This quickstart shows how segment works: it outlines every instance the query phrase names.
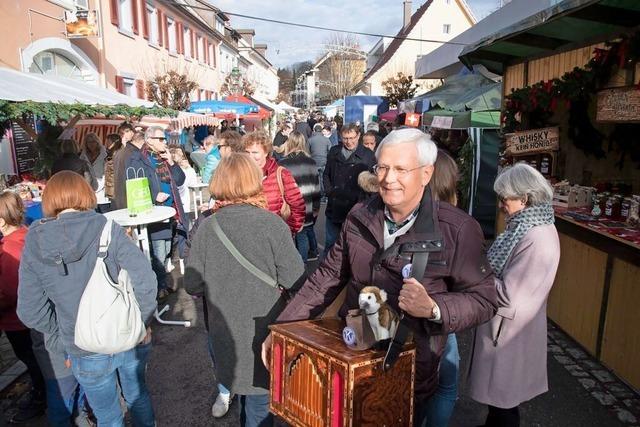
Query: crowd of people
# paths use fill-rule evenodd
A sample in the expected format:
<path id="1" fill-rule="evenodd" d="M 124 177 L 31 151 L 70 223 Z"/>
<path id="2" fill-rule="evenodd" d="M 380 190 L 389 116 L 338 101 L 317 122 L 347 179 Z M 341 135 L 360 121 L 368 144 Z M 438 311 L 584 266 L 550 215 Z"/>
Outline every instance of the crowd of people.
<path id="1" fill-rule="evenodd" d="M 183 286 L 190 295 L 202 297 L 208 349 L 215 371 L 212 381 L 216 396 L 211 416 L 225 416 L 235 394 L 238 398 L 241 426 L 266 426 L 274 423 L 269 410 L 269 324 L 314 318 L 342 295 L 341 316 L 358 305 L 359 290 L 371 283 L 386 291 L 391 308 L 404 312 L 416 343 L 416 426 L 447 426 L 458 396 L 459 358 L 455 333 L 475 327 L 471 369 L 467 377 L 470 397 L 489 407 L 485 426 L 519 426 L 519 404 L 547 391 L 546 354 L 546 302 L 559 261 L 559 242 L 553 222 L 551 186 L 536 170 L 522 163 L 506 169 L 497 177 L 494 188 L 508 222 L 505 230 L 486 251 L 485 240 L 477 221 L 457 207 L 458 168 L 453 157 L 437 147 L 428 134 L 413 128 L 388 129 L 386 123 L 363 126 L 301 115 L 282 122 L 274 140 L 261 130 L 245 134 L 227 128 L 207 137 L 199 148 L 186 150 L 181 146 L 168 146 L 163 129 L 152 126 L 141 132 L 126 122 L 103 142 L 90 133 L 79 148 L 73 139 L 60 141 L 61 152 L 41 198 L 45 218 L 26 228 L 22 200 L 13 192 L 0 193 L 0 328 L 6 333 L 18 358 L 27 365 L 33 388 L 30 400 L 13 418 L 23 422 L 46 411 L 52 426 L 82 425 L 93 416 L 99 425 L 124 426 L 121 396 L 135 426 L 155 426 L 154 412 L 144 373 L 152 346 L 151 324 L 156 304 L 174 290 L 168 279 L 173 257 L 185 262 Z M 103 257 L 112 278 L 127 270 L 147 331 L 139 345 L 115 354 L 90 353 L 76 346 L 74 335 L 80 302 L 98 256 Z M 126 181 L 140 172 L 147 176 L 153 204 L 175 208 L 171 221 L 150 225 L 150 262 L 122 228 L 114 224 L 107 253 L 99 251 L 99 237 L 108 219 L 100 213 L 127 207 Z M 402 271 L 412 259 L 402 252 L 403 245 L 430 239 L 442 241 L 442 250 L 431 257 L 423 277 L 403 279 Z M 194 222 L 188 188 L 198 181 L 196 169 L 208 187 L 210 198 Z M 317 220 L 325 203 L 325 245 L 322 254 L 316 236 Z M 320 264 L 313 272 L 307 263 L 319 258 Z"/>

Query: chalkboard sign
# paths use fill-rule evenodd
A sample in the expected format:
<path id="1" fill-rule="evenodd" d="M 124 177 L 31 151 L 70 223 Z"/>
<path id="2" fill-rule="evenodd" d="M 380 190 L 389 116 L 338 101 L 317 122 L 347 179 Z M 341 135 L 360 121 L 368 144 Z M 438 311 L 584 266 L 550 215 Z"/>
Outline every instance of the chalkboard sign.
<path id="1" fill-rule="evenodd" d="M 38 156 L 38 152 L 36 146 L 36 142 L 16 123 L 12 121 L 11 126 L 15 157 L 18 175 L 19 174 L 32 171 Z"/>
<path id="2" fill-rule="evenodd" d="M 598 92 L 597 97 L 597 104 L 596 121 L 601 122 L 640 122 L 640 90 L 635 87 L 628 87 L 609 89 Z"/>

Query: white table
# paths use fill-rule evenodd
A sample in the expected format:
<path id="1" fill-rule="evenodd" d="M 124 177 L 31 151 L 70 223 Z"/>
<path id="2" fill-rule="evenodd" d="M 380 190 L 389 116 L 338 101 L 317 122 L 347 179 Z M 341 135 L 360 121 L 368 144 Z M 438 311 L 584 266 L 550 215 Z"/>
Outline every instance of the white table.
<path id="1" fill-rule="evenodd" d="M 131 216 L 126 208 L 105 213 L 104 216 L 120 225 L 124 227 L 136 227 L 136 239 L 141 249 L 151 263 L 151 255 L 149 245 L 149 239 L 147 227 L 149 224 L 167 221 L 176 214 L 175 208 L 164 206 L 154 206 L 151 211 L 143 214 L 138 214 L 135 216 Z M 166 305 L 159 313 L 156 308 L 155 317 L 160 324 L 177 325 L 188 327 L 192 326 L 190 321 L 173 321 L 163 320 L 160 316 L 168 310 L 170 306 Z"/>
<path id="2" fill-rule="evenodd" d="M 191 195 L 191 200 L 193 201 L 193 205 L 194 209 L 193 208 L 195 219 L 199 218 L 198 217 L 199 211 L 199 206 L 204 203 L 203 198 L 203 188 L 209 187 L 207 183 L 200 182 L 194 185 L 188 187 Z"/>

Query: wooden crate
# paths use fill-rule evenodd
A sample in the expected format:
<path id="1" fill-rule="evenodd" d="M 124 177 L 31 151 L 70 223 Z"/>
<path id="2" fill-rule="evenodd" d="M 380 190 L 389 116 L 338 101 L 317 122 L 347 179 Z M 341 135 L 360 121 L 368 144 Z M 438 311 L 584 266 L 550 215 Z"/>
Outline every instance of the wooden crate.
<path id="1" fill-rule="evenodd" d="M 272 334 L 270 410 L 292 426 L 329 427 L 368 426 L 412 426 L 414 405 L 415 344 L 407 344 L 393 368 L 388 372 L 383 372 L 382 367 L 385 352 L 372 350 L 358 351 L 348 348 L 342 340 L 342 330 L 345 325 L 341 319 L 323 319 L 319 320 L 296 322 L 271 326 Z"/>

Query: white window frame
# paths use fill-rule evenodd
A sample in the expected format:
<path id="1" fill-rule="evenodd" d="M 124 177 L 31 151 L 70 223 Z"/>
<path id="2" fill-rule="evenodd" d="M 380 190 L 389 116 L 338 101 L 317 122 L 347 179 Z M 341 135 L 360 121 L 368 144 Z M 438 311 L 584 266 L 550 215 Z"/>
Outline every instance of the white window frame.
<path id="1" fill-rule="evenodd" d="M 207 100 L 206 97 L 206 90 L 204 89 L 199 89 L 200 93 L 200 99 L 203 100 Z"/>
<path id="2" fill-rule="evenodd" d="M 192 31 L 189 27 L 185 26 L 183 30 L 184 50 L 184 54 L 185 58 L 192 59 L 191 52 L 192 35 Z"/>
<path id="3" fill-rule="evenodd" d="M 213 68 L 215 68 L 216 63 L 215 56 L 216 48 L 215 50 L 215 46 L 212 42 L 209 46 L 209 65 Z"/>
<path id="4" fill-rule="evenodd" d="M 222 34 L 226 33 L 225 32 L 224 28 L 224 24 L 221 20 L 217 19 L 216 18 L 216 22 L 215 26 L 216 30 Z"/>
<path id="5" fill-rule="evenodd" d="M 139 98 L 138 97 L 135 79 L 130 77 L 122 77 L 123 87 L 124 94 L 135 98 Z"/>
<path id="6" fill-rule="evenodd" d="M 158 23 L 158 13 L 157 9 L 151 4 L 147 2 L 146 5 L 146 10 L 147 18 L 149 25 L 149 38 L 148 42 L 153 45 L 157 47 L 159 40 L 159 33 L 160 29 Z"/>
<path id="7" fill-rule="evenodd" d="M 133 33 L 133 20 L 132 5 L 131 0 L 118 0 L 118 14 L 119 30 L 127 34 L 132 35 Z"/>
<path id="8" fill-rule="evenodd" d="M 450 34 L 451 32 L 451 24 L 443 24 L 442 30 L 443 34 Z"/>
<path id="9" fill-rule="evenodd" d="M 176 22 L 173 17 L 167 17 L 167 25 L 168 41 L 167 39 L 169 53 L 173 54 L 177 54 L 177 41 Z"/>

